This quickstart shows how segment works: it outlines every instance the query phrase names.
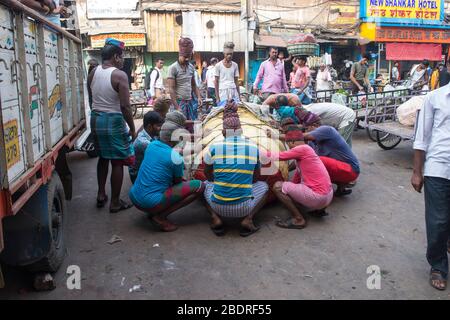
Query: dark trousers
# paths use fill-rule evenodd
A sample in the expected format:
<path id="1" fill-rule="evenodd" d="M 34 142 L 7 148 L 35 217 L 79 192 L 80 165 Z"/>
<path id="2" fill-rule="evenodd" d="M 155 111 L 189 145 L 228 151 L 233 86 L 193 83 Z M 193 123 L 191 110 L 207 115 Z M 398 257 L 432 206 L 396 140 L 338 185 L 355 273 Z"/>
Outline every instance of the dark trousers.
<path id="1" fill-rule="evenodd" d="M 433 269 L 442 272 L 445 277 L 448 273 L 448 268 L 447 243 L 450 237 L 450 180 L 436 177 L 424 177 L 424 184 L 425 206 L 425 212 L 427 239 L 427 259 L 432 268 Z"/>

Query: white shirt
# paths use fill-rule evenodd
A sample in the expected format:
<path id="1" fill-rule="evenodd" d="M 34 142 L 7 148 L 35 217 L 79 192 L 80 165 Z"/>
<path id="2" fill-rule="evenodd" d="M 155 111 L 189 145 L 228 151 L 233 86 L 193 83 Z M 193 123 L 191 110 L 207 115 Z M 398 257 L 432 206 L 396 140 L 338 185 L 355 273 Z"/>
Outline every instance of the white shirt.
<path id="1" fill-rule="evenodd" d="M 356 116 L 355 112 L 350 108 L 339 104 L 333 103 L 311 103 L 313 104 L 303 106 L 306 110 L 311 112 L 319 116 L 321 120 L 322 125 L 326 125 L 331 126 L 338 130 L 343 128 L 347 126 L 355 120 Z"/>
<path id="2" fill-rule="evenodd" d="M 155 67 L 150 76 L 150 94 L 152 97 L 155 96 L 155 88 L 157 88 L 163 90 L 164 90 L 163 80 L 161 70 L 156 67 Z M 156 78 L 159 73 L 158 79 L 156 79 Z"/>
<path id="3" fill-rule="evenodd" d="M 331 88 L 330 83 L 332 80 L 330 72 L 326 69 L 323 71 L 322 72 L 319 68 L 316 79 L 316 89 L 317 91 L 326 90 L 330 90 Z"/>
<path id="4" fill-rule="evenodd" d="M 220 78 L 219 79 L 219 90 L 232 89 L 236 89 L 235 78 L 239 76 L 238 64 L 233 61 L 231 67 L 228 68 L 224 66 L 223 61 L 221 61 L 215 65 L 215 76 Z"/>
<path id="5" fill-rule="evenodd" d="M 210 88 L 215 88 L 215 67 L 213 66 L 208 66 L 208 68 L 206 74 L 207 87 Z"/>
<path id="6" fill-rule="evenodd" d="M 426 97 L 423 106 L 419 114 L 416 124 L 416 129 L 413 149 L 417 150 L 421 150 L 425 151 L 426 155 L 424 170 L 424 176 L 438 177 L 450 180 L 450 84 L 430 92 Z"/>

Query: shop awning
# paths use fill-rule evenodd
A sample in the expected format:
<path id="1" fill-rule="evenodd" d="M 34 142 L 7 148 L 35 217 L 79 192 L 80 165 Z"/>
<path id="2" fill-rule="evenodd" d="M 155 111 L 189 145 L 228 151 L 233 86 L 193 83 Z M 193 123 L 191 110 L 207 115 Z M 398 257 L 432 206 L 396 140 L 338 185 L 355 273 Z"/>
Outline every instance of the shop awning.
<path id="1" fill-rule="evenodd" d="M 268 47 L 272 47 L 270 46 L 284 48 L 288 47 L 286 41 L 282 38 L 277 36 L 263 35 L 256 35 L 255 33 L 255 37 L 254 41 L 257 46 Z"/>
<path id="2" fill-rule="evenodd" d="M 413 61 L 419 61 L 425 59 L 432 61 L 442 61 L 442 44 L 429 44 L 407 43 L 386 43 L 386 60 Z"/>

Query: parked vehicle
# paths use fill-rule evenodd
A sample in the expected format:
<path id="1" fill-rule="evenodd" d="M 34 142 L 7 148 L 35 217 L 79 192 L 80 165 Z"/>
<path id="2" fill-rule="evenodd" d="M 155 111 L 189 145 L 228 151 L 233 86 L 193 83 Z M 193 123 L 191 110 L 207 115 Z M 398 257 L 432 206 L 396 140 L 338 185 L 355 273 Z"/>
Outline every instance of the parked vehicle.
<path id="1" fill-rule="evenodd" d="M 15 0 L 0 0 L 0 132 L 2 137 L 0 141 L 0 262 L 15 266 L 24 266 L 33 272 L 54 272 L 58 270 L 66 253 L 65 239 L 65 227 L 67 220 L 66 200 L 70 200 L 72 196 L 71 173 L 66 160 L 66 155 L 72 148 L 77 138 L 85 127 L 85 100 L 82 62 L 81 40 L 69 32 L 50 23 L 34 11 Z"/>

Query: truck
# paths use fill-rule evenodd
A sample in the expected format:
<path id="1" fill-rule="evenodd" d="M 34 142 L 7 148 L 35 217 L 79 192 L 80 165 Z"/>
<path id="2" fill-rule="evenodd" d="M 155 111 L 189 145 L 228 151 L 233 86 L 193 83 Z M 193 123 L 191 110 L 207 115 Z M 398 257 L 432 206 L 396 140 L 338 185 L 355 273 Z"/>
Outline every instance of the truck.
<path id="1" fill-rule="evenodd" d="M 24 267 L 31 272 L 56 272 L 63 261 L 66 251 L 64 239 L 68 213 L 66 203 L 72 196 L 72 176 L 66 157 L 85 127 L 85 86 L 82 55 L 82 42 L 75 32 L 70 32 L 48 21 L 38 13 L 15 0 L 0 0 L 0 217 L 0 264 Z M 0 265 L 0 287 L 5 286 Z"/>

